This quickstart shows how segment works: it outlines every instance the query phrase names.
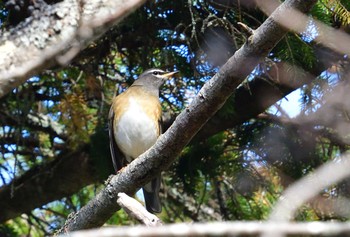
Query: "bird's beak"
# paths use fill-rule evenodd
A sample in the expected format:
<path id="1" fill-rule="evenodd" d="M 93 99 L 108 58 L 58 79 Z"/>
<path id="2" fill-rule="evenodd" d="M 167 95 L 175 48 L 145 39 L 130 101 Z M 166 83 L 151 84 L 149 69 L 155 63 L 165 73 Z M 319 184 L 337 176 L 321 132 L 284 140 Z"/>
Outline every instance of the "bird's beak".
<path id="1" fill-rule="evenodd" d="M 165 79 L 170 79 L 173 75 L 178 73 L 180 71 L 173 71 L 175 72 L 171 72 L 163 74 L 162 77 L 167 78 Z"/>

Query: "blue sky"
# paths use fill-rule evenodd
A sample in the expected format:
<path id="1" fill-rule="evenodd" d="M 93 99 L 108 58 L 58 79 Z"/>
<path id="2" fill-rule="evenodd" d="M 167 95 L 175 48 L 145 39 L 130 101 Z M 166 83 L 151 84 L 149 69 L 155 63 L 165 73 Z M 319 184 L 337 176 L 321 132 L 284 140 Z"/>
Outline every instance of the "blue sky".
<path id="1" fill-rule="evenodd" d="M 281 107 L 286 111 L 288 115 L 292 118 L 296 116 L 300 113 L 300 90 L 298 89 L 288 95 L 284 98 L 279 101 L 278 103 L 280 103 Z"/>

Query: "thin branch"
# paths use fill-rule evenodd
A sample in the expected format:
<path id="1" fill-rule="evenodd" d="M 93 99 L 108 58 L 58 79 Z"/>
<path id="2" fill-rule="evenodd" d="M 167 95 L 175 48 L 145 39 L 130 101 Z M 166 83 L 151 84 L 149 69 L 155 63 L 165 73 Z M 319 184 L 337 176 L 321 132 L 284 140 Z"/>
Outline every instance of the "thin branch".
<path id="1" fill-rule="evenodd" d="M 52 119 L 50 116 L 40 113 L 31 113 L 27 115 L 28 123 L 38 127 L 44 130 L 47 130 L 52 133 L 59 137 L 64 138 L 66 137 L 65 131 L 65 127 Z"/>

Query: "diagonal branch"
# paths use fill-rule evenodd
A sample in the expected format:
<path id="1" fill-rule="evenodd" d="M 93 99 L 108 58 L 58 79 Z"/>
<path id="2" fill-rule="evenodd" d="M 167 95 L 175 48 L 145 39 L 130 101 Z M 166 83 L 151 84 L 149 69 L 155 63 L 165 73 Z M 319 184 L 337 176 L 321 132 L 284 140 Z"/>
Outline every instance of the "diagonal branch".
<path id="1" fill-rule="evenodd" d="M 192 102 L 177 118 L 172 126 L 158 140 L 154 146 L 129 165 L 119 173 L 111 178 L 104 189 L 92 200 L 70 219 L 66 223 L 62 230 L 67 232 L 101 226 L 104 223 L 112 216 L 114 212 L 120 208 L 116 203 L 118 193 L 123 192 L 131 194 L 148 182 L 161 171 L 167 169 L 184 147 L 208 120 L 212 116 L 219 110 L 238 85 L 245 79 L 258 63 L 261 59 L 265 57 L 278 42 L 287 33 L 287 29 L 280 26 L 277 22 L 282 18 L 289 17 L 285 14 L 292 8 L 304 12 L 309 11 L 317 0 L 300 1 L 296 0 L 290 0 L 285 2 L 256 30 L 254 34 L 245 45 L 234 54 L 213 78 L 206 83 Z"/>

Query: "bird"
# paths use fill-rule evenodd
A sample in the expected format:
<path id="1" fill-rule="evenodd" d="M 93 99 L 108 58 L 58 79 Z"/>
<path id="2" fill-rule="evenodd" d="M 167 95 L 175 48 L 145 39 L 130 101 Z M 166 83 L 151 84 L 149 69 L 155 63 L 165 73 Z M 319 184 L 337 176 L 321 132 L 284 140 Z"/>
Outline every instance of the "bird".
<path id="1" fill-rule="evenodd" d="M 148 69 L 142 73 L 126 91 L 113 98 L 108 117 L 110 148 L 114 169 L 117 172 L 142 154 L 154 144 L 162 132 L 162 113 L 161 104 L 159 98 L 160 89 L 167 79 L 172 78 L 178 71 L 168 72 L 158 69 Z M 159 194 L 161 179 L 160 173 L 158 176 L 142 187 L 147 211 L 154 213 L 160 213 L 162 209 Z"/>

